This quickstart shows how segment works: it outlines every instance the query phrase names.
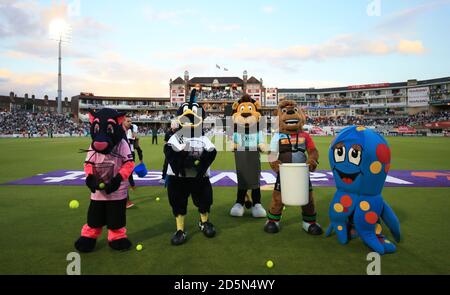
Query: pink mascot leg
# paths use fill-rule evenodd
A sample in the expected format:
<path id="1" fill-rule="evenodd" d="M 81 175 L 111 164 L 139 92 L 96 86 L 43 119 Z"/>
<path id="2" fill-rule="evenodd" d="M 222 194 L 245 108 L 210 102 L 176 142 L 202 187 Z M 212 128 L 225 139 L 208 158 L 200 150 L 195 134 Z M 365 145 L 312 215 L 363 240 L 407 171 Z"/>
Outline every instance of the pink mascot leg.
<path id="1" fill-rule="evenodd" d="M 130 241 L 128 239 L 126 233 L 126 229 L 127 228 L 124 227 L 117 229 L 109 229 L 108 232 L 108 238 L 109 244 L 112 249 L 120 251 L 124 251 L 130 249 L 131 245 L 132 245 Z"/>
<path id="2" fill-rule="evenodd" d="M 75 242 L 75 247 L 79 252 L 83 252 L 85 253 L 93 251 L 95 247 L 97 238 L 101 235 L 102 229 L 101 227 L 96 228 L 92 228 L 86 224 L 82 227 L 81 233 L 81 237 Z"/>
<path id="3" fill-rule="evenodd" d="M 108 241 L 110 242 L 121 239 L 126 238 L 127 238 L 126 231 L 127 231 L 125 227 L 122 227 L 122 228 L 115 230 L 108 229 Z"/>
<path id="4" fill-rule="evenodd" d="M 82 228 L 81 232 L 81 236 L 84 237 L 96 239 L 101 235 L 102 231 L 102 227 L 94 228 L 89 227 L 88 223 L 87 225 L 86 223 Z"/>

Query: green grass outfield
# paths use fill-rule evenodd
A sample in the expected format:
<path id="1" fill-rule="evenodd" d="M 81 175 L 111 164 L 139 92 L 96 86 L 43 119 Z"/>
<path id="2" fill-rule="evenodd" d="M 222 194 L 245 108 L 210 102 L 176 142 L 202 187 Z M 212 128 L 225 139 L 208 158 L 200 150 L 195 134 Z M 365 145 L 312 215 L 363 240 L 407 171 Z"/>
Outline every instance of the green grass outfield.
<path id="1" fill-rule="evenodd" d="M 288 207 L 284 213 L 281 232 L 275 235 L 266 234 L 263 230 L 265 219 L 253 219 L 248 214 L 242 218 L 229 217 L 229 210 L 235 201 L 235 188 L 214 187 L 214 203 L 211 214 L 211 220 L 217 227 L 217 236 L 212 239 L 206 239 L 197 227 L 198 214 L 190 201 L 186 225 L 188 240 L 184 246 L 172 247 L 169 240 L 176 229 L 165 190 L 161 187 L 141 187 L 131 195 L 137 206 L 128 210 L 127 225 L 129 236 L 133 243 L 142 243 L 144 248 L 140 253 L 135 250 L 119 253 L 107 247 L 106 230 L 99 241 L 95 252 L 81 255 L 81 274 L 365 274 L 367 265 L 366 256 L 369 251 L 359 238 L 344 246 L 339 244 L 336 237 L 311 237 L 301 230 L 299 208 Z M 73 242 L 78 238 L 81 227 L 85 222 L 89 199 L 88 189 L 84 187 L 52 186 L 0 186 L 0 274 L 65 274 L 67 264 L 66 255 L 73 250 Z M 403 239 L 396 254 L 382 256 L 381 263 L 382 274 L 450 274 L 450 188 L 385 188 L 382 194 L 400 218 Z M 44 139 L 0 139 L 0 183 L 60 169 L 82 169 L 84 154 L 77 153 L 80 148 L 88 148 L 89 138 Z M 450 138 L 388 138 L 392 151 L 392 169 L 450 169 Z M 149 169 L 160 169 L 163 160 L 161 138 L 159 146 L 152 146 L 150 138 L 144 138 L 142 142 L 146 164 Z M 327 214 L 328 206 L 335 188 L 315 188 L 315 195 L 320 223 L 326 228 L 329 222 Z M 331 137 L 314 138 L 321 154 L 320 169 L 328 169 L 327 152 Z M 232 153 L 220 152 L 212 169 L 235 169 Z M 262 199 L 266 208 L 270 203 L 271 191 L 264 191 Z M 74 198 L 80 201 L 79 209 L 69 209 L 68 202 Z M 266 268 L 265 263 L 270 258 L 276 265 L 271 269 Z M 154 200 L 160 196 L 160 203 Z"/>

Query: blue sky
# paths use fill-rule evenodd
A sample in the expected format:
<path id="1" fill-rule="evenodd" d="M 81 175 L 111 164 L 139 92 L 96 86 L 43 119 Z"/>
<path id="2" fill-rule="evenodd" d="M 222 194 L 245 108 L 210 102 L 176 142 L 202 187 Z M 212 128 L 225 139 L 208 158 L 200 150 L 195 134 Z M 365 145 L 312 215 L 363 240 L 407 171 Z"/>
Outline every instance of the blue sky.
<path id="1" fill-rule="evenodd" d="M 168 96 L 168 79 L 183 75 L 184 70 L 189 70 L 191 76 L 241 76 L 244 70 L 257 78 L 263 78 L 266 87 L 321 87 L 434 78 L 450 75 L 450 41 L 448 37 L 450 0 L 363 0 L 327 1 L 323 0 L 293 1 L 125 1 L 77 0 L 56 1 L 0 0 L 0 94 L 6 94 L 13 90 L 20 95 L 29 94 L 56 96 L 57 80 L 57 44 L 48 37 L 48 25 L 54 18 L 64 18 L 72 28 L 72 41 L 63 47 L 63 75 L 64 96 L 72 96 L 84 91 L 106 95 Z M 228 72 L 216 70 L 215 64 L 228 68 Z"/>

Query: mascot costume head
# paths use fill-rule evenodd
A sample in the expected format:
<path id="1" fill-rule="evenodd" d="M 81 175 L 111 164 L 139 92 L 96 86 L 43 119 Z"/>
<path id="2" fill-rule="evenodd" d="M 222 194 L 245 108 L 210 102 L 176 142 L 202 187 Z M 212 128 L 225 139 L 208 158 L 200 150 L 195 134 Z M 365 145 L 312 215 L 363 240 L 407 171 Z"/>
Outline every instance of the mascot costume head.
<path id="1" fill-rule="evenodd" d="M 261 116 L 260 110 L 261 106 L 259 102 L 254 100 L 249 95 L 245 95 L 236 102 L 233 103 L 232 108 L 233 112 L 232 119 L 234 124 L 237 125 L 242 126 L 246 128 L 250 128 L 258 124 L 260 120 Z"/>
<path id="2" fill-rule="evenodd" d="M 177 111 L 176 115 L 177 115 L 176 121 L 178 124 L 179 128 L 184 136 L 189 136 L 193 137 L 196 136 L 203 135 L 203 122 L 206 117 L 206 113 L 202 106 L 197 103 L 197 90 L 193 89 L 191 92 L 189 101 L 182 104 Z"/>
<path id="3" fill-rule="evenodd" d="M 280 102 L 278 106 L 277 113 L 276 113 L 279 119 L 278 121 L 279 127 L 280 132 L 285 133 L 300 131 L 302 131 L 303 127 L 306 122 L 306 117 L 302 109 L 300 109 L 294 101 L 289 100 L 285 100 Z"/>
<path id="4" fill-rule="evenodd" d="M 109 154 L 116 145 L 124 138 L 125 134 L 122 124 L 125 118 L 125 113 L 119 112 L 115 110 L 106 108 L 100 110 L 97 112 L 90 110 L 89 113 L 90 130 L 92 141 L 91 148 L 97 152 L 104 154 Z"/>
<path id="5" fill-rule="evenodd" d="M 327 237 L 334 229 L 337 233 L 339 241 L 343 244 L 347 243 L 349 238 L 359 236 L 373 250 L 381 254 L 394 252 L 397 247 L 382 235 L 381 218 L 388 227 L 397 243 L 400 239 L 400 228 L 398 219 L 392 210 L 382 198 L 381 193 L 391 164 L 391 153 L 388 144 L 384 138 L 373 130 L 360 126 L 351 126 L 342 130 L 332 143 L 329 152 L 329 160 L 335 181 L 337 190 L 329 210 L 331 224 L 327 232 Z"/>

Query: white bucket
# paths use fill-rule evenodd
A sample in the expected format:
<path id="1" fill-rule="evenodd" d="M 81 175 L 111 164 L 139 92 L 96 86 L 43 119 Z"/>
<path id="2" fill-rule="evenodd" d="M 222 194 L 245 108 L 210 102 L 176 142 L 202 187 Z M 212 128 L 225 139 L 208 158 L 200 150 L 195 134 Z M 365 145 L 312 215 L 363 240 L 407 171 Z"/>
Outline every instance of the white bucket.
<path id="1" fill-rule="evenodd" d="M 309 203 L 309 168 L 307 164 L 303 163 L 285 163 L 280 165 L 280 179 L 281 187 L 282 201 L 285 205 L 294 206 L 301 206 L 305 205 Z"/>

